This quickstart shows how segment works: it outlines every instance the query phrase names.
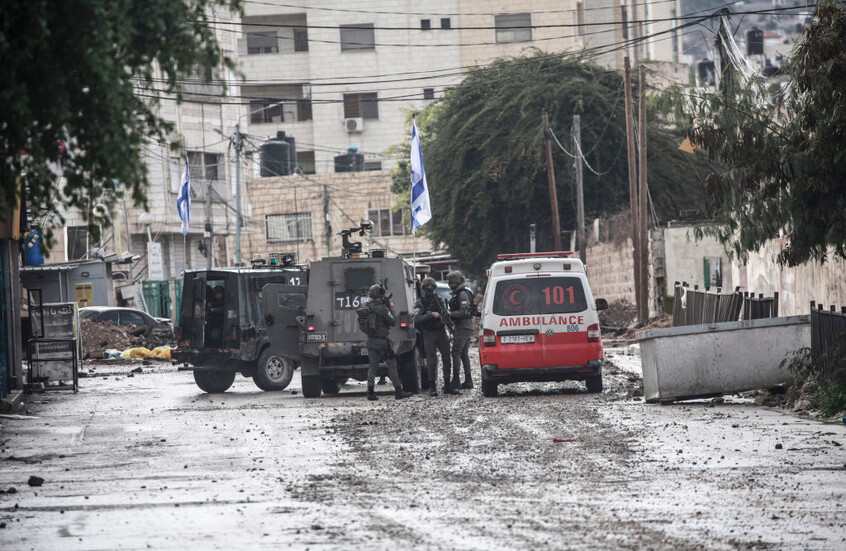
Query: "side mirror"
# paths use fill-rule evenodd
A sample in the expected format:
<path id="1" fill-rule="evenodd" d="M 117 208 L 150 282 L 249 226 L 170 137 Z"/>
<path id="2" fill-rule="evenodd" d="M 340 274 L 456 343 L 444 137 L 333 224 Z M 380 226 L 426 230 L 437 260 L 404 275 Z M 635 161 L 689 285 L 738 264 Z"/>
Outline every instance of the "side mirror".
<path id="1" fill-rule="evenodd" d="M 267 327 L 272 326 L 274 322 L 274 317 L 270 314 L 265 314 L 264 318 L 265 324 Z"/>
<path id="2" fill-rule="evenodd" d="M 606 310 L 608 307 L 608 303 L 606 299 L 600 298 L 596 300 L 596 309 L 599 311 Z"/>

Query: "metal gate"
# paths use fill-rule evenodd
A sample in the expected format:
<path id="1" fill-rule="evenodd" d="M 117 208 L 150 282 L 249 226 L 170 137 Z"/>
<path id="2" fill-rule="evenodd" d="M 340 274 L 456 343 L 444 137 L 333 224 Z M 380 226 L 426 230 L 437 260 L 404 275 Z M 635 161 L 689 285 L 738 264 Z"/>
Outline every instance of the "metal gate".
<path id="1" fill-rule="evenodd" d="M 143 293 L 148 312 L 151 316 L 171 318 L 171 302 L 169 290 L 169 281 L 143 281 Z"/>

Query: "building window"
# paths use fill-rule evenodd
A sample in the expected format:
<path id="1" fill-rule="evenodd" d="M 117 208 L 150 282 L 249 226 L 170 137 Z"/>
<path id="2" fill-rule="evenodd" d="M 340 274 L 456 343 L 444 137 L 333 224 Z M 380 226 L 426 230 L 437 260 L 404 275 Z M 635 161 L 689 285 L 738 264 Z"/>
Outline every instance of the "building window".
<path id="1" fill-rule="evenodd" d="M 431 20 L 429 19 L 421 19 L 420 22 L 421 30 L 426 31 L 431 29 Z"/>
<path id="2" fill-rule="evenodd" d="M 77 226 L 75 227 L 67 227 L 67 260 L 69 261 L 81 259 L 88 253 L 88 230 L 86 226 Z"/>
<path id="3" fill-rule="evenodd" d="M 520 13 L 518 14 L 504 14 L 495 16 L 495 42 L 500 43 L 528 42 L 532 40 L 531 17 L 531 13 Z"/>
<path id="4" fill-rule="evenodd" d="M 368 209 L 368 217 L 374 224 L 372 235 L 379 237 L 400 236 L 410 234 L 410 228 L 403 218 L 403 210 L 393 211 L 388 207 L 383 209 Z"/>
<path id="5" fill-rule="evenodd" d="M 441 29 L 445 29 L 446 30 L 451 29 L 451 22 L 450 18 L 441 18 L 440 22 L 441 26 Z"/>
<path id="6" fill-rule="evenodd" d="M 224 156 L 221 154 L 198 152 L 188 152 L 188 157 L 190 170 L 190 174 L 192 182 L 208 181 L 212 182 L 224 180 Z"/>
<path id="7" fill-rule="evenodd" d="M 377 171 L 382 170 L 382 161 L 366 161 L 364 164 L 364 171 Z"/>
<path id="8" fill-rule="evenodd" d="M 309 50 L 308 45 L 308 36 L 307 29 L 303 28 L 295 28 L 294 31 L 294 52 L 305 52 Z"/>
<path id="9" fill-rule="evenodd" d="M 359 24 L 355 25 L 340 25 L 340 39 L 342 51 L 371 50 L 375 50 L 375 33 L 373 24 Z"/>
<path id="10" fill-rule="evenodd" d="M 280 99 L 264 99 L 262 100 L 250 100 L 250 121 L 255 124 L 268 123 L 279 123 L 284 122 L 283 101 Z"/>
<path id="11" fill-rule="evenodd" d="M 275 243 L 312 240 L 312 226 L 311 213 L 293 213 L 289 214 L 265 215 L 267 243 Z"/>
<path id="12" fill-rule="evenodd" d="M 424 88 L 423 91 L 423 99 L 426 100 L 433 100 L 435 99 L 435 95 L 434 88 Z"/>
<path id="13" fill-rule="evenodd" d="M 379 119 L 378 104 L 378 97 L 377 93 L 355 93 L 353 94 L 344 94 L 344 118 L 352 118 Z"/>
<path id="14" fill-rule="evenodd" d="M 249 55 L 260 54 L 274 54 L 279 52 L 279 41 L 276 31 L 271 31 L 267 31 L 253 32 L 247 33 L 247 51 Z"/>
<path id="15" fill-rule="evenodd" d="M 316 174 L 315 165 L 315 155 L 314 151 L 297 151 L 297 167 L 305 174 Z"/>

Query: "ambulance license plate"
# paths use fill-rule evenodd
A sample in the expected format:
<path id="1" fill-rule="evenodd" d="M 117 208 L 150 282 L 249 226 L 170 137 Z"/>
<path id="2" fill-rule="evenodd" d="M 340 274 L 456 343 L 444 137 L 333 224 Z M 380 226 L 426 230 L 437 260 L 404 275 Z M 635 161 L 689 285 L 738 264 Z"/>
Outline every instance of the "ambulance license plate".
<path id="1" fill-rule="evenodd" d="M 516 344 L 535 343 L 535 335 L 507 335 L 505 336 L 501 336 L 500 340 L 502 344 Z"/>

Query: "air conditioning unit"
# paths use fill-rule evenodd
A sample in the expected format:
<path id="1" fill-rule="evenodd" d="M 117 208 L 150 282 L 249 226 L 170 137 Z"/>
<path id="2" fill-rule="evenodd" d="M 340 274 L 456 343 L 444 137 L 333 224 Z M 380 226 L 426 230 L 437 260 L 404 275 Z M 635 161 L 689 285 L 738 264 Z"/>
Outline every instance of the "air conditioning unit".
<path id="1" fill-rule="evenodd" d="M 364 125 L 363 118 L 346 118 L 344 122 L 347 132 L 362 132 Z"/>

